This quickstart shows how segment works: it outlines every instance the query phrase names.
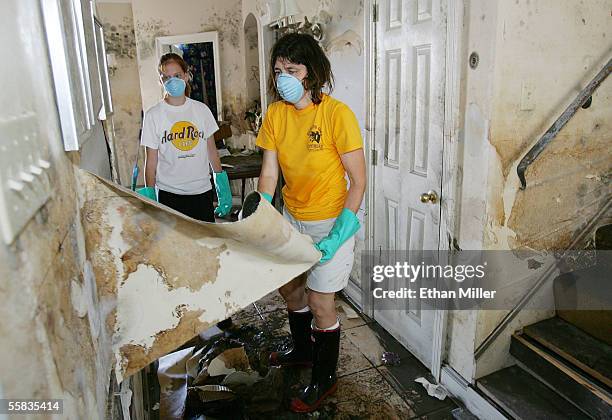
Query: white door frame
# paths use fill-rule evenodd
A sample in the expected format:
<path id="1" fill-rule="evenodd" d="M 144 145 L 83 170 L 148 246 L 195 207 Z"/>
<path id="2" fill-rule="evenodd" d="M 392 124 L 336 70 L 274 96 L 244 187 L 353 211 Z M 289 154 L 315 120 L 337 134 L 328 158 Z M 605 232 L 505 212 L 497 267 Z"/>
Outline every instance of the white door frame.
<path id="1" fill-rule="evenodd" d="M 462 59 L 462 28 L 464 8 L 464 0 L 444 0 L 447 11 L 445 80 L 443 155 L 440 231 L 439 249 L 446 252 L 452 245 L 452 240 L 456 237 L 457 217 L 460 202 L 459 198 L 458 159 L 458 146 L 460 122 L 460 83 Z M 366 90 L 366 158 L 369 182 L 366 194 L 366 206 L 368 210 L 366 220 L 366 249 L 374 250 L 374 225 L 375 216 L 373 203 L 375 199 L 374 182 L 376 171 L 372 163 L 372 154 L 376 153 L 374 141 L 375 117 L 376 108 L 375 99 L 376 69 L 376 29 L 373 17 L 373 9 L 378 6 L 378 0 L 366 0 L 365 22 L 366 64 L 365 78 Z M 431 371 L 436 380 L 440 379 L 441 370 L 446 342 L 447 310 L 437 309 L 434 316 L 434 324 Z M 362 285 L 367 288 L 365 295 L 371 296 L 370 283 L 362 278 Z M 362 301 L 363 307 L 368 308 L 368 316 L 373 317 L 372 306 Z"/>

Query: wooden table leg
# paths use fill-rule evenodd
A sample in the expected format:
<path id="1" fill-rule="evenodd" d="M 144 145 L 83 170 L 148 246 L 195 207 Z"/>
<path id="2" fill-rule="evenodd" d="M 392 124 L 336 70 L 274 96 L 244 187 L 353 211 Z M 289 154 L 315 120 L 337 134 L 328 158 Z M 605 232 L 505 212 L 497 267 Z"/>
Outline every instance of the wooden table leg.
<path id="1" fill-rule="evenodd" d="M 246 178 L 243 178 L 242 181 L 242 188 L 241 195 L 242 201 L 241 199 L 242 204 L 244 204 L 245 194 L 245 188 Z"/>

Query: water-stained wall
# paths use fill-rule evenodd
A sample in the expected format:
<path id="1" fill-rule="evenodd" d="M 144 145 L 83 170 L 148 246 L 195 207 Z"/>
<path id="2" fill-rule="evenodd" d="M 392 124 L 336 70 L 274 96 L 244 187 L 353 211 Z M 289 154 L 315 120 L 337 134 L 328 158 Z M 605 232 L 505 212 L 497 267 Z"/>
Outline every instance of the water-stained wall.
<path id="1" fill-rule="evenodd" d="M 139 185 L 143 183 L 143 152 L 139 145 L 139 133 L 141 122 L 142 101 L 141 97 L 132 8 L 131 3 L 115 3 L 97 2 L 98 15 L 104 26 L 106 49 L 107 53 L 111 58 L 109 72 L 114 110 L 113 119 L 115 146 L 121 183 L 125 186 L 130 185 L 133 166 L 139 153 L 139 164 L 140 168 Z"/>
<path id="2" fill-rule="evenodd" d="M 610 193 L 610 171 L 612 167 L 611 139 L 612 81 L 608 78 L 594 95 L 591 107 L 578 112 L 527 172 L 528 188 L 524 191 L 516 192 L 516 165 L 523 155 L 560 115 L 565 108 L 602 68 L 612 56 L 612 34 L 610 20 L 611 1 L 540 1 L 521 0 L 514 2 L 500 2 L 494 99 L 490 141 L 496 151 L 497 161 L 490 175 L 502 181 L 491 190 L 490 216 L 492 234 L 487 240 L 493 243 L 505 240 L 505 234 L 496 232 L 497 227 L 508 226 L 508 244 L 510 248 L 526 247 L 538 249 L 563 248 L 569 246 L 573 238 L 601 207 L 603 197 Z"/>
<path id="3" fill-rule="evenodd" d="M 98 300 L 97 285 L 85 261 L 85 241 L 81 223 L 75 177 L 81 158 L 81 152 L 65 153 L 58 121 L 43 24 L 40 14 L 40 2 L 33 0 L 8 0 L 3 3 L 0 24 L 4 29 L 0 35 L 4 53 L 20 66 L 1 66 L 0 79 L 12 81 L 4 87 L 0 102 L 0 121 L 4 123 L 27 112 L 35 113 L 37 127 L 27 126 L 22 130 L 37 130 L 48 146 L 51 165 L 47 172 L 52 189 L 50 198 L 34 216 L 11 244 L 0 243 L 0 355 L 0 398 L 64 398 L 64 418 L 106 418 L 106 400 L 111 370 L 110 338 L 104 330 L 105 317 L 110 309 L 104 301 Z M 88 141 L 104 141 L 101 135 Z"/>
<path id="4" fill-rule="evenodd" d="M 611 107 L 612 80 L 605 81 L 595 95 L 590 108 L 580 110 L 527 171 L 527 190 L 520 191 L 516 168 L 524 155 L 611 57 L 612 45 L 609 21 L 610 1 L 531 0 L 495 1 L 470 0 L 464 2 L 465 22 L 463 37 L 462 124 L 461 162 L 457 174 L 462 177 L 460 220 L 458 244 L 462 249 L 545 250 L 566 248 L 602 205 L 604 197 L 610 194 L 609 176 L 612 160 L 609 146 L 611 127 L 609 118 Z M 554 310 L 527 310 L 529 305 L 516 316 L 476 363 L 472 354 L 509 311 L 458 312 L 450 315 L 448 362 L 468 379 L 483 376 L 513 362 L 508 352 L 511 333 L 523 326 L 554 315 Z M 543 301 L 553 299 L 549 283 L 536 295 L 535 300 Z M 475 68 L 469 68 L 467 59 L 474 52 L 481 58 Z M 508 284 L 522 280 L 508 277 Z"/>

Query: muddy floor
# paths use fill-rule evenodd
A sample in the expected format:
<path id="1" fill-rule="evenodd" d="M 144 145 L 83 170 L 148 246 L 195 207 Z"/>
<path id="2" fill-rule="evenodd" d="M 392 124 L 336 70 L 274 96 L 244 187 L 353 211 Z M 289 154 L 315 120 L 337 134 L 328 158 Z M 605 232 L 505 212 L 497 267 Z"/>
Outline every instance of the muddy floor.
<path id="1" fill-rule="evenodd" d="M 270 368 L 267 363 L 270 352 L 290 346 L 288 322 L 282 300 L 277 293 L 272 293 L 258 302 L 259 314 L 254 305 L 233 316 L 233 325 L 222 334 L 206 340 L 196 339 L 188 345 L 195 345 L 197 350 L 203 347 L 200 364 L 205 365 L 226 349 L 243 347 L 247 355 L 251 374 L 260 378 L 252 384 L 237 383 L 228 385 L 234 395 L 229 399 L 203 403 L 201 397 L 192 386 L 187 394 L 185 418 L 190 420 L 213 419 L 375 419 L 452 419 L 451 411 L 457 407 L 449 397 L 442 401 L 429 396 L 421 384 L 413 381 L 420 376 L 432 380 L 426 368 L 375 322 L 356 314 L 342 300 L 338 303 L 342 326 L 340 358 L 338 368 L 339 385 L 336 394 L 328 399 L 316 412 L 308 414 L 294 414 L 288 408 L 291 398 L 296 395 L 300 386 L 307 383 L 310 378 L 310 369 L 288 368 Z M 398 356 L 398 364 L 386 365 L 382 356 L 385 351 Z M 221 377 L 216 381 L 208 378 L 206 384 L 221 384 Z"/>

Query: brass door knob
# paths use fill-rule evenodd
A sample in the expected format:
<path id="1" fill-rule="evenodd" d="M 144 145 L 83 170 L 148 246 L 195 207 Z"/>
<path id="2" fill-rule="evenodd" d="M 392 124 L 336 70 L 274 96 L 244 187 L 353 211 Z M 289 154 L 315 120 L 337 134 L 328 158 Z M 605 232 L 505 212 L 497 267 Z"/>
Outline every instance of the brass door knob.
<path id="1" fill-rule="evenodd" d="M 431 190 L 426 193 L 422 193 L 420 196 L 420 199 L 422 203 L 427 203 L 436 204 L 439 200 L 439 198 L 436 192 L 432 190 Z"/>

